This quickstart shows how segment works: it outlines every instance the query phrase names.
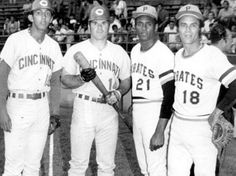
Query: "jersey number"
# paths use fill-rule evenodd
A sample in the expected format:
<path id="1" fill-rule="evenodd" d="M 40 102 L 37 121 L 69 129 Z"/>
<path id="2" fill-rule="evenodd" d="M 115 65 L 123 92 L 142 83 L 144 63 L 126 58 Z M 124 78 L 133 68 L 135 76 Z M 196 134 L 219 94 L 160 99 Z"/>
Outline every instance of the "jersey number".
<path id="1" fill-rule="evenodd" d="M 195 91 L 193 91 L 190 93 L 186 92 L 188 91 L 187 90 L 183 91 L 183 103 L 186 104 L 189 99 L 190 103 L 194 104 L 198 104 L 199 102 L 199 93 Z"/>
<path id="2" fill-rule="evenodd" d="M 146 82 L 144 80 L 142 79 L 140 79 L 137 81 L 136 90 L 150 90 L 150 79 L 147 79 Z M 146 83 L 146 85 L 144 84 Z"/>
<path id="3" fill-rule="evenodd" d="M 45 84 L 45 86 L 50 87 L 51 74 L 50 76 L 49 73 L 46 77 Z"/>
<path id="4" fill-rule="evenodd" d="M 112 87 L 113 83 L 111 78 L 107 81 L 109 81 L 109 91 L 113 90 L 112 89 Z"/>

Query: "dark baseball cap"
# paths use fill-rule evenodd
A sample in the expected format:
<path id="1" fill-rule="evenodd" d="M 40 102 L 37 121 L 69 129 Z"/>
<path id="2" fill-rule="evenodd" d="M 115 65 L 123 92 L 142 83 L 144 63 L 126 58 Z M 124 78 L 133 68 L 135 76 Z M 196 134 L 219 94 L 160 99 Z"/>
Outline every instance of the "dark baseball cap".
<path id="1" fill-rule="evenodd" d="M 89 18 L 88 20 L 90 21 L 97 20 L 105 20 L 109 21 L 110 16 L 109 14 L 109 10 L 104 6 L 98 5 L 96 5 L 92 7 L 90 11 Z"/>
<path id="2" fill-rule="evenodd" d="M 51 4 L 49 0 L 34 0 L 31 6 L 31 11 L 33 11 L 41 9 L 47 9 L 51 11 L 53 11 Z"/>

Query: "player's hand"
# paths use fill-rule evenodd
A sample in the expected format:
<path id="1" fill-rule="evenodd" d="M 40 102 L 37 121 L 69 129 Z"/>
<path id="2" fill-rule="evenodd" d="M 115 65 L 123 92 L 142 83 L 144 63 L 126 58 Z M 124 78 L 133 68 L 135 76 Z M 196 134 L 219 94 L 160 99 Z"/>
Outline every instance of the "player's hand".
<path id="1" fill-rule="evenodd" d="M 60 116 L 58 115 L 51 115 L 50 118 L 50 124 L 48 132 L 48 136 L 49 135 L 53 134 L 56 130 L 58 128 L 61 126 L 60 120 Z"/>
<path id="2" fill-rule="evenodd" d="M 91 80 L 93 80 L 96 76 L 96 72 L 94 68 L 85 68 L 87 69 L 82 69 L 81 74 L 81 78 L 84 80 L 82 81 L 89 82 Z"/>
<path id="3" fill-rule="evenodd" d="M 12 123 L 10 118 L 6 110 L 4 111 L 5 110 L 1 110 L 0 117 L 0 126 L 3 130 L 7 132 L 11 132 L 12 127 Z"/>
<path id="4" fill-rule="evenodd" d="M 112 90 L 114 91 L 110 91 L 106 97 L 105 96 L 106 102 L 110 105 L 112 105 L 120 101 L 121 97 L 121 93 L 117 90 Z"/>
<path id="5" fill-rule="evenodd" d="M 208 122 L 211 127 L 212 128 L 217 120 L 223 112 L 223 111 L 217 108 L 215 108 L 215 109 L 212 113 L 212 115 L 211 113 L 208 119 Z"/>
<path id="6" fill-rule="evenodd" d="M 160 148 L 164 145 L 164 130 L 163 132 L 155 131 L 155 132 L 152 137 L 150 141 L 150 147 L 149 147 L 151 151 L 154 151 Z"/>

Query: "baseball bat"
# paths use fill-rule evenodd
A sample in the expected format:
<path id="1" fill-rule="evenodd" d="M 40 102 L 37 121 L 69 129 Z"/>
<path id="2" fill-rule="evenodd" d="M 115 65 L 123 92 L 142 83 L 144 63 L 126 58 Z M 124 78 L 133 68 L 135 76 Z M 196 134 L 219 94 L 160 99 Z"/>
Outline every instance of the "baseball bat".
<path id="1" fill-rule="evenodd" d="M 48 176 L 53 176 L 53 160 L 54 146 L 54 134 L 51 134 L 49 137 L 49 171 Z"/>
<path id="2" fill-rule="evenodd" d="M 76 52 L 74 56 L 75 61 L 82 67 L 82 69 L 90 68 L 90 64 L 89 63 L 85 57 L 81 52 Z M 96 74 L 96 76 L 92 81 L 94 84 L 104 96 L 108 95 L 109 92 L 104 85 L 98 76 Z M 126 118 L 122 113 L 117 103 L 116 103 L 112 105 L 115 110 L 116 110 L 118 114 L 121 118 L 123 121 L 127 126 L 132 133 L 132 125 L 128 122 Z"/>

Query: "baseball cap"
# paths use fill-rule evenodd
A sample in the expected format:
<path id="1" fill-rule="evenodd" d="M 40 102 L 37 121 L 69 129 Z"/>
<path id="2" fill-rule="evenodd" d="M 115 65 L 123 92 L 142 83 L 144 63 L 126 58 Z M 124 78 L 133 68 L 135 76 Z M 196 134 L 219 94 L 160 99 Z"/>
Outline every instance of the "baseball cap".
<path id="1" fill-rule="evenodd" d="M 157 20 L 157 12 L 155 8 L 155 7 L 148 5 L 144 5 L 139 7 L 136 9 L 137 10 L 133 12 L 133 17 L 136 18 L 140 16 L 149 16 Z"/>
<path id="2" fill-rule="evenodd" d="M 104 6 L 98 5 L 96 5 L 92 7 L 90 11 L 89 17 L 89 21 L 98 20 L 109 20 L 109 18 L 110 18 L 108 9 Z"/>
<path id="3" fill-rule="evenodd" d="M 201 20 L 203 20 L 203 16 L 201 12 L 198 7 L 198 6 L 190 4 L 188 4 L 180 8 L 177 14 L 176 15 L 176 19 L 178 20 L 184 16 L 193 16 L 198 19 Z"/>
<path id="4" fill-rule="evenodd" d="M 51 4 L 49 0 L 34 0 L 31 6 L 31 11 L 34 11 L 40 9 L 47 9 L 53 11 Z"/>

